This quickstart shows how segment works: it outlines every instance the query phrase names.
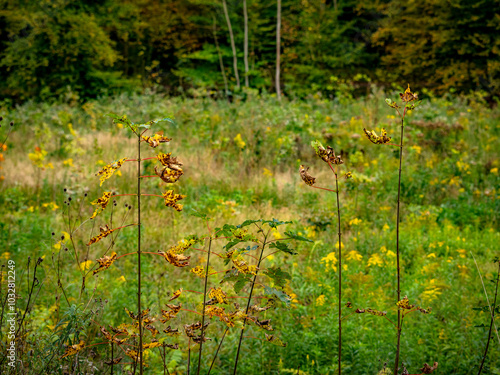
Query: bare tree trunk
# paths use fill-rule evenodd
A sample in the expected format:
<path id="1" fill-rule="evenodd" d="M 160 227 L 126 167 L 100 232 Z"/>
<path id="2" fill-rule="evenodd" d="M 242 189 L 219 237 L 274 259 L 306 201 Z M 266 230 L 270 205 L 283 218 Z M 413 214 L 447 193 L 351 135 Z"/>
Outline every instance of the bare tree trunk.
<path id="1" fill-rule="evenodd" d="M 244 23 L 244 54 L 245 76 L 245 86 L 249 88 L 249 79 L 248 75 L 249 73 L 248 52 L 248 20 L 247 5 L 247 1 L 243 0 Z"/>
<path id="2" fill-rule="evenodd" d="M 280 74 L 280 50 L 281 28 L 281 0 L 278 0 L 277 9 L 277 23 L 276 46 L 276 77 L 275 82 L 276 88 L 276 92 L 278 100 L 281 100 Z"/>
<path id="3" fill-rule="evenodd" d="M 224 13 L 227 21 L 230 37 L 231 44 L 233 55 L 233 63 L 236 80 L 236 86 L 239 91 L 240 88 L 240 83 L 237 64 L 237 57 L 236 50 L 232 28 L 229 16 L 227 7 L 226 0 L 222 0 L 223 4 Z"/>
<path id="4" fill-rule="evenodd" d="M 218 54 L 220 66 L 223 78 L 225 89 L 225 94 L 227 98 L 228 96 L 229 91 L 228 89 L 228 85 L 227 78 L 225 73 L 222 55 L 220 49 L 217 38 L 216 19 L 215 15 L 214 17 L 213 15 L 214 26 L 213 27 L 213 31 L 214 39 L 216 47 Z"/>

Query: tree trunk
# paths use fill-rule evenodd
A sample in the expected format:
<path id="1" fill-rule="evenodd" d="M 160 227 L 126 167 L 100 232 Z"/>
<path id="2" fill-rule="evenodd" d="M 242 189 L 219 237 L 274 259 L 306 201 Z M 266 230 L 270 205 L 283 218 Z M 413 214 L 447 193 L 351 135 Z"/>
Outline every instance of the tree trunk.
<path id="1" fill-rule="evenodd" d="M 228 84 L 224 68 L 223 60 L 217 38 L 216 19 L 215 15 L 213 17 L 214 24 L 213 29 L 214 39 L 219 59 L 220 66 L 223 78 L 225 89 L 225 94 L 227 98 L 228 96 L 228 92 L 229 92 L 228 88 Z"/>
<path id="2" fill-rule="evenodd" d="M 280 74 L 280 50 L 281 28 L 281 0 L 278 0 L 277 9 L 277 23 L 276 46 L 276 77 L 275 82 L 276 88 L 276 92 L 278 100 L 281 100 Z"/>
<path id="3" fill-rule="evenodd" d="M 233 56 L 233 63 L 236 81 L 236 86 L 239 91 L 240 88 L 240 83 L 237 64 L 237 57 L 236 50 L 232 28 L 229 16 L 227 7 L 226 0 L 222 0 L 223 4 L 224 13 L 227 21 L 231 44 Z"/>
<path id="4" fill-rule="evenodd" d="M 247 1 L 243 0 L 244 23 L 244 54 L 245 76 L 245 86 L 249 88 L 249 79 L 248 75 L 249 73 L 248 52 L 248 20 L 247 5 Z"/>

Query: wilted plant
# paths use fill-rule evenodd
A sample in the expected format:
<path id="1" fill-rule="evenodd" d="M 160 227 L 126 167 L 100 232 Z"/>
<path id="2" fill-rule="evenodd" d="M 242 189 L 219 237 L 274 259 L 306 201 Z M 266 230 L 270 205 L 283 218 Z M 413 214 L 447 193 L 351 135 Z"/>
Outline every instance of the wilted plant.
<path id="1" fill-rule="evenodd" d="M 400 117 L 401 123 L 400 144 L 395 146 L 399 147 L 399 174 L 398 183 L 397 206 L 396 231 L 396 250 L 397 272 L 397 304 L 398 309 L 397 330 L 397 340 L 396 355 L 393 374 L 398 374 L 399 365 L 400 347 L 401 334 L 404 316 L 415 309 L 428 314 L 429 311 L 409 304 L 407 296 L 401 300 L 401 291 L 400 244 L 400 212 L 401 188 L 404 141 L 404 122 L 406 114 L 411 110 L 415 109 L 422 102 L 418 100 L 418 94 L 411 92 L 409 84 L 404 93 L 400 93 L 400 104 L 389 99 L 385 100 L 387 105 L 394 109 Z M 390 143 L 391 139 L 387 134 L 386 130 L 382 127 L 380 136 L 375 133 L 375 131 L 371 131 L 364 129 L 365 134 L 370 141 L 375 144 L 386 145 L 395 145 Z"/>
<path id="2" fill-rule="evenodd" d="M 338 327 L 339 332 L 338 341 L 338 373 L 341 374 L 342 342 L 342 246 L 341 223 L 339 189 L 339 185 L 338 183 L 340 171 L 339 172 L 340 166 L 344 163 L 340 155 L 336 155 L 333 149 L 328 145 L 326 149 L 319 141 L 313 141 L 311 144 L 315 151 L 317 156 L 327 163 L 335 177 L 336 190 L 315 186 L 314 186 L 316 178 L 312 177 L 308 172 L 309 168 L 301 165 L 299 170 L 301 177 L 306 184 L 314 188 L 330 191 L 336 193 L 337 205 L 338 237 L 338 260 L 339 264 L 338 269 Z M 346 179 L 352 178 L 352 172 L 347 172 L 342 176 Z"/>

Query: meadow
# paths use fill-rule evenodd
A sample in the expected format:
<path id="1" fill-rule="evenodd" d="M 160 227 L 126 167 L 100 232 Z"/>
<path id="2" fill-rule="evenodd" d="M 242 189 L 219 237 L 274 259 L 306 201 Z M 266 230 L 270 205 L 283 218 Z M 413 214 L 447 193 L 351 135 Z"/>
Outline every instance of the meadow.
<path id="1" fill-rule="evenodd" d="M 395 248 L 398 177 L 398 147 L 371 144 L 362 130 L 385 128 L 391 137 L 399 138 L 399 120 L 383 100 L 399 94 L 375 89 L 364 98 L 328 100 L 318 96 L 299 101 L 277 101 L 273 95 L 250 95 L 229 101 L 206 98 L 169 98 L 157 94 L 123 95 L 85 102 L 25 103 L 15 108 L 3 107 L 0 141 L 12 130 L 0 157 L 1 262 L 16 261 L 18 316 L 24 315 L 22 361 L 16 373 L 37 374 L 103 373 L 128 374 L 133 368 L 129 357 L 113 367 L 103 363 L 110 358 L 110 345 L 91 345 L 104 342 L 99 326 L 132 323 L 124 308 L 137 312 L 136 256 L 124 256 L 104 271 L 91 275 L 103 253 L 110 245 L 120 255 L 135 252 L 137 228 L 123 228 L 113 237 L 90 247 L 85 245 L 104 223 L 133 224 L 138 205 L 134 196 L 121 196 L 94 220 L 88 220 L 95 209 L 91 202 L 112 190 L 115 195 L 135 193 L 135 163 L 126 163 L 101 187 L 96 172 L 116 159 L 135 157 L 137 143 L 124 125 L 103 115 L 114 113 L 137 122 L 169 117 L 175 121 L 157 124 L 172 141 L 161 148 L 182 160 L 184 174 L 171 189 L 184 196 L 182 212 L 164 207 L 163 199 L 145 196 L 142 205 L 142 231 L 144 252 L 155 252 L 169 248 L 190 235 L 206 236 L 207 228 L 222 228 L 224 224 L 239 225 L 246 220 L 273 219 L 292 222 L 271 229 L 272 239 L 281 240 L 289 230 L 309 240 L 292 243 L 296 254 L 276 253 L 266 258 L 269 266 L 287 271 L 291 277 L 280 288 L 290 300 L 262 312 L 286 346 L 272 345 L 255 325 L 247 328 L 241 349 L 238 374 L 336 374 L 337 369 L 337 210 L 336 193 L 312 189 L 300 179 L 299 165 L 307 165 L 320 186 L 334 189 L 335 181 L 311 147 L 311 141 L 318 140 L 340 153 L 353 179 L 339 181 L 343 240 L 343 305 L 350 301 L 352 309 L 344 308 L 342 369 L 345 374 L 390 374 L 396 350 L 396 283 Z M 498 265 L 500 234 L 499 224 L 500 110 L 482 100 L 480 96 L 458 97 L 447 95 L 440 98 L 424 92 L 422 105 L 405 117 L 405 160 L 401 190 L 400 248 L 402 265 L 401 295 L 423 308 L 431 308 L 431 314 L 411 313 L 402 330 L 400 359 L 409 374 L 418 374 L 425 363 L 440 363 L 435 374 L 476 374 L 484 355 L 490 319 L 485 289 L 492 304 Z M 203 279 L 187 269 L 205 264 L 207 243 L 201 242 L 201 251 L 189 250 L 189 268 L 174 267 L 159 256 L 142 255 L 142 305 L 159 313 L 175 290 L 184 289 L 177 301 L 183 304 L 173 328 L 193 322 L 193 311 L 200 311 L 203 299 Z M 179 343 L 179 350 L 146 349 L 145 353 L 146 373 L 194 374 L 198 361 L 197 345 L 189 350 L 185 334 L 168 340 Z M 241 326 L 228 329 L 211 374 L 232 374 Z M 206 374 L 226 328 L 213 318 L 206 334 L 214 340 L 205 342 L 202 372 Z M 493 333 L 483 373 L 500 374 L 500 339 Z M 144 192 L 159 195 L 165 185 L 159 178 L 142 180 Z M 77 355 L 62 358 L 68 346 L 79 336 L 86 345 Z M 354 313 L 357 308 L 388 312 L 384 317 Z M 6 303 L 2 300 L 2 342 L 5 347 L 7 328 L 4 315 Z M 211 244 L 213 252 L 222 252 L 223 241 Z M 215 286 L 222 279 L 223 273 L 210 276 Z M 146 161 L 142 166 L 153 174 L 153 161 Z M 215 259 L 213 267 L 223 267 L 223 259 Z M 144 158 L 155 155 L 151 150 L 144 148 Z M 192 213 L 207 215 L 208 222 Z M 4 269 L 2 297 L 6 289 Z M 239 296 L 231 289 L 230 298 Z"/>

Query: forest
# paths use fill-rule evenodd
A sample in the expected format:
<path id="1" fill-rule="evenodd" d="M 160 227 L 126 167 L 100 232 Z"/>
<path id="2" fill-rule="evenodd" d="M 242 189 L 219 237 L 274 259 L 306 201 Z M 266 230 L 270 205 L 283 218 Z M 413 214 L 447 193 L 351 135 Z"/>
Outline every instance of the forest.
<path id="1" fill-rule="evenodd" d="M 0 374 L 50 375 L 211 375 L 343 375 L 500 374 L 500 55 L 500 0 L 467 1 L 429 0 L 398 2 L 391 0 L 130 0 L 126 1 L 0 0 Z"/>

